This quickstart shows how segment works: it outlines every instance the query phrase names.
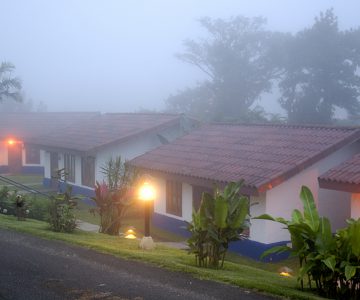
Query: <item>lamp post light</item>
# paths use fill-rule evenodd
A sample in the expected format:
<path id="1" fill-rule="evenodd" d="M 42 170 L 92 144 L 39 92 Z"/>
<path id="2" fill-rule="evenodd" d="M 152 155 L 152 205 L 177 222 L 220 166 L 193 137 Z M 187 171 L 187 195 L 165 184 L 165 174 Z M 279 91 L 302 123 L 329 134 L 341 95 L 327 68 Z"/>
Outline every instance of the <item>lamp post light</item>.
<path id="1" fill-rule="evenodd" d="M 147 181 L 145 181 L 140 188 L 139 192 L 139 196 L 140 200 L 144 201 L 144 205 L 145 209 L 144 213 L 145 219 L 145 234 L 140 243 L 140 248 L 147 250 L 150 250 L 155 248 L 155 243 L 154 243 L 152 238 L 150 235 L 150 214 L 151 202 L 155 199 L 156 193 L 154 187 Z"/>

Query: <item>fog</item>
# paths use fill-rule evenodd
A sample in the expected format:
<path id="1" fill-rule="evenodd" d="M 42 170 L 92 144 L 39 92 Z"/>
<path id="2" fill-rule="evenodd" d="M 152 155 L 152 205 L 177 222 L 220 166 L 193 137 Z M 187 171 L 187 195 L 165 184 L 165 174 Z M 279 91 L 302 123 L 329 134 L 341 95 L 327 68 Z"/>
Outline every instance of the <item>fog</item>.
<path id="1" fill-rule="evenodd" d="M 175 55 L 183 50 L 183 40 L 190 38 L 207 38 L 198 21 L 200 17 L 227 18 L 237 15 L 243 15 L 248 17 L 263 16 L 268 20 L 267 29 L 294 32 L 311 25 L 314 19 L 320 12 L 333 7 L 341 28 L 359 27 L 360 23 L 359 15 L 360 4 L 358 0 L 349 1 L 311 0 L 293 1 L 285 0 L 219 1 L 200 0 L 114 1 L 64 0 L 53 1 L 1 0 L 0 26 L 2 30 L 2 41 L 0 51 L 0 61 L 11 61 L 16 67 L 15 75 L 21 78 L 26 99 L 32 99 L 34 103 L 43 102 L 49 111 L 78 111 L 129 112 L 141 109 L 160 110 L 164 108 L 164 99 L 171 93 L 188 86 L 192 86 L 205 77 L 201 72 L 177 59 Z M 267 103 L 266 109 L 277 110 L 276 105 Z"/>

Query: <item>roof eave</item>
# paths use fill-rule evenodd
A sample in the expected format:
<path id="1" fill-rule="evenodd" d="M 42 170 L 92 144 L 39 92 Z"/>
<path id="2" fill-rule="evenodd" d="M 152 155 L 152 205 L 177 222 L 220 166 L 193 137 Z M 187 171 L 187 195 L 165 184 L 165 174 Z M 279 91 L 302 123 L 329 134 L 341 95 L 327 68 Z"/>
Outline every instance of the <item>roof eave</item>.
<path id="1" fill-rule="evenodd" d="M 214 180 L 207 178 L 203 178 L 195 176 L 179 174 L 167 172 L 159 170 L 150 169 L 142 167 L 132 164 L 134 166 L 139 169 L 141 173 L 147 173 L 155 177 L 160 177 L 172 180 L 189 183 L 189 184 L 213 189 L 215 187 L 224 188 L 231 181 L 222 181 Z M 245 183 L 241 189 L 241 193 L 246 195 L 253 196 L 259 196 L 259 192 L 255 186 L 249 186 Z"/>
<path id="2" fill-rule="evenodd" d="M 358 184 L 347 182 L 343 182 L 328 180 L 322 178 L 318 178 L 319 186 L 320 188 L 333 190 L 346 192 L 353 193 L 360 193 L 360 184 Z"/>

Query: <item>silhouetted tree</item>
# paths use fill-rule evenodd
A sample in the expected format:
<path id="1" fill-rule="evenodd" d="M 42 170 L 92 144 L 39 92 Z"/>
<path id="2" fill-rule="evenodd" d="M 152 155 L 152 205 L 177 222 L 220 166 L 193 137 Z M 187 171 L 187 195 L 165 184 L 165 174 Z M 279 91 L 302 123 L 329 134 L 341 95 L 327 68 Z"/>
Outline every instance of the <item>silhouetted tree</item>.
<path id="1" fill-rule="evenodd" d="M 21 83 L 19 79 L 15 77 L 14 76 L 13 78 L 11 73 L 15 68 L 13 65 L 7 62 L 2 62 L 0 66 L 0 102 L 4 101 L 5 99 L 10 98 L 16 101 L 21 101 L 20 88 L 21 90 Z"/>
<path id="2" fill-rule="evenodd" d="M 252 106 L 262 93 L 271 89 L 271 80 L 276 76 L 274 61 L 270 58 L 276 54 L 272 47 L 277 39 L 277 35 L 263 29 L 265 21 L 263 18 L 247 18 L 240 16 L 228 20 L 204 18 L 200 22 L 209 34 L 208 39 L 199 41 L 189 40 L 185 42 L 186 52 L 177 56 L 182 60 L 199 68 L 208 78 L 204 82 L 200 83 L 195 87 L 186 89 L 175 95 L 172 95 L 165 101 L 170 111 L 185 112 L 202 119 L 229 121 L 245 120 L 250 117 L 264 119 L 257 111 L 252 113 Z"/>
<path id="3" fill-rule="evenodd" d="M 287 111 L 289 122 L 300 123 L 332 123 L 336 107 L 345 109 L 352 118 L 359 116 L 360 110 L 360 79 L 359 75 L 360 53 L 360 28 L 353 30 L 340 31 L 338 27 L 338 21 L 332 10 L 328 10 L 317 18 L 312 27 L 301 31 L 289 38 L 285 52 L 284 69 L 285 73 L 279 83 L 281 93 L 280 104 Z"/>

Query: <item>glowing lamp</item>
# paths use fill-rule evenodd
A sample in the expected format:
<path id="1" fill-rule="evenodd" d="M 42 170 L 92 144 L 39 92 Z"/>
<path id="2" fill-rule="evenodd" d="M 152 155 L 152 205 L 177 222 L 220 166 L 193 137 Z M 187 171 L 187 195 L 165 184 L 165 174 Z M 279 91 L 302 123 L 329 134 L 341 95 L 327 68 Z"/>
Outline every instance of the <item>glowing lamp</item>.
<path id="1" fill-rule="evenodd" d="M 139 189 L 139 199 L 143 201 L 144 202 L 145 214 L 144 212 L 145 222 L 145 234 L 140 243 L 140 248 L 147 250 L 155 249 L 155 245 L 150 235 L 150 217 L 151 201 L 155 200 L 156 194 L 155 188 L 147 181 L 144 181 L 144 182 Z"/>
<path id="2" fill-rule="evenodd" d="M 8 139 L 7 142 L 8 145 L 14 145 L 15 144 L 15 140 L 13 139 Z"/>
<path id="3" fill-rule="evenodd" d="M 136 239 L 136 234 L 134 230 L 132 229 L 128 229 L 125 234 L 125 238 L 128 239 Z"/>
<path id="4" fill-rule="evenodd" d="M 283 277 L 292 277 L 293 270 L 285 266 L 283 268 L 282 266 L 279 270 L 279 275 Z"/>
<path id="5" fill-rule="evenodd" d="M 144 201 L 151 201 L 155 199 L 156 193 L 154 187 L 148 182 L 146 180 L 140 188 L 139 191 L 139 198 Z"/>

